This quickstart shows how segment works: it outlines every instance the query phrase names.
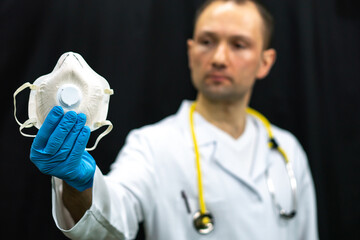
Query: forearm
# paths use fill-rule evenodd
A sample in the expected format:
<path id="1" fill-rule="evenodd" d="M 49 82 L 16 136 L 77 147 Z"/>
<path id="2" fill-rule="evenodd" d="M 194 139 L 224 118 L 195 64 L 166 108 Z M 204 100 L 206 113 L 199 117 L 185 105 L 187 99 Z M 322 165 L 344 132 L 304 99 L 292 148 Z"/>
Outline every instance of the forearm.
<path id="1" fill-rule="evenodd" d="M 63 191 L 62 198 L 64 205 L 70 213 L 72 217 L 76 224 L 79 220 L 80 220 L 87 210 L 91 207 L 92 203 L 92 188 L 89 188 L 81 192 L 67 184 L 64 180 L 63 183 Z"/>

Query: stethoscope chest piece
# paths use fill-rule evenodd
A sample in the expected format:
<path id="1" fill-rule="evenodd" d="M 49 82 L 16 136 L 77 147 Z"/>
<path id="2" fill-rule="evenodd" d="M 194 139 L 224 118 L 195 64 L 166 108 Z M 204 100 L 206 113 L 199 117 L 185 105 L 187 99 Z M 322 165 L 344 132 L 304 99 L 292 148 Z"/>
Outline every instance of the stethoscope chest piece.
<path id="1" fill-rule="evenodd" d="M 193 221 L 195 229 L 201 234 L 208 234 L 213 231 L 214 227 L 214 223 L 212 214 L 208 212 L 207 212 L 203 214 L 199 211 L 197 211 L 194 215 L 193 219 L 195 220 Z"/>

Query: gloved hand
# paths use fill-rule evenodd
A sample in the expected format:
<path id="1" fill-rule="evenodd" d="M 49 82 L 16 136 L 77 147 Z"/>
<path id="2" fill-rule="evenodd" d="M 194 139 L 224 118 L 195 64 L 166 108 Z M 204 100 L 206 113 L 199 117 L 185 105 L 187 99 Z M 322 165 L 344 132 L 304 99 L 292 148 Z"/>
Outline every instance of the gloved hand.
<path id="1" fill-rule="evenodd" d="M 80 191 L 82 191 L 92 186 L 96 163 L 92 156 L 85 150 L 90 135 L 90 131 L 89 127 L 85 126 L 86 120 L 85 114 L 77 114 L 73 111 L 69 111 L 64 115 L 63 109 L 59 106 L 55 106 L 49 113 L 34 140 L 31 148 L 30 159 L 38 168 L 42 173 L 54 176 L 64 180 L 71 186 Z"/>

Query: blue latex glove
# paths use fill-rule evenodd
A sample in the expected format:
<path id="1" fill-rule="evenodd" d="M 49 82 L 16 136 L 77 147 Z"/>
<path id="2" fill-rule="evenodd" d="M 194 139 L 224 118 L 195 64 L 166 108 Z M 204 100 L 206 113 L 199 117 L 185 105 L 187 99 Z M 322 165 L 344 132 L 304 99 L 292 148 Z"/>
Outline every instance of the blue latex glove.
<path id="1" fill-rule="evenodd" d="M 90 131 L 89 127 L 85 126 L 86 120 L 85 114 L 77 114 L 73 111 L 68 112 L 64 115 L 63 109 L 56 105 L 49 113 L 45 120 L 32 144 L 30 156 L 31 161 L 35 164 L 42 173 L 54 176 L 64 180 L 71 186 L 80 191 L 92 187 L 96 164 L 93 158 L 85 149 L 90 135 Z"/>

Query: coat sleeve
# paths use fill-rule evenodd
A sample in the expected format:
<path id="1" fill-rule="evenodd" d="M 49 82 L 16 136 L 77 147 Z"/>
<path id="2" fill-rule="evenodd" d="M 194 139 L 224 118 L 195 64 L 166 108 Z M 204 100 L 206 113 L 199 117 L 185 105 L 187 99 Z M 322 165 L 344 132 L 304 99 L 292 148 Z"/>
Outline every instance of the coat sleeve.
<path id="1" fill-rule="evenodd" d="M 139 222 L 144 221 L 144 215 L 148 212 L 152 210 L 157 190 L 157 180 L 155 175 L 152 151 L 148 140 L 138 129 L 129 134 L 124 147 L 120 152 L 115 162 L 112 164 L 110 173 L 106 176 L 102 174 L 99 168 L 96 169 L 93 187 L 93 202 L 90 208 L 79 221 L 75 224 L 67 210 L 62 203 L 62 181 L 53 177 L 53 216 L 57 226 L 66 236 L 72 239 L 133 239 L 136 237 Z"/>
<path id="2" fill-rule="evenodd" d="M 318 234 L 317 214 L 316 199 L 316 194 L 312 177 L 310 168 L 308 162 L 307 156 L 302 148 L 299 143 L 296 154 L 297 158 L 297 167 L 300 173 L 297 179 L 298 183 L 298 192 L 297 190 L 298 198 L 298 222 L 299 220 L 298 229 L 298 240 L 315 240 L 319 239 Z"/>

